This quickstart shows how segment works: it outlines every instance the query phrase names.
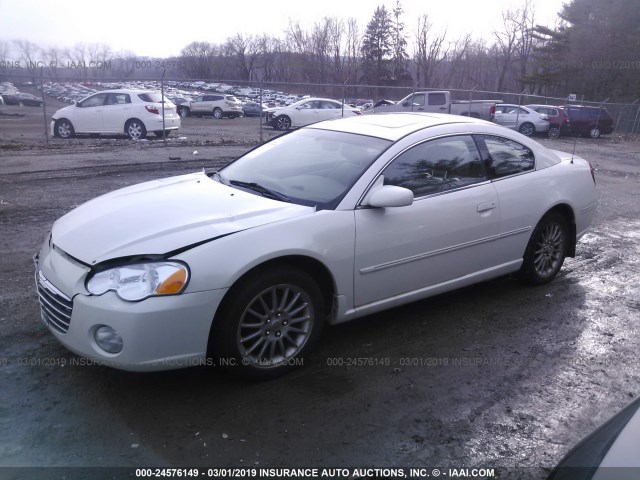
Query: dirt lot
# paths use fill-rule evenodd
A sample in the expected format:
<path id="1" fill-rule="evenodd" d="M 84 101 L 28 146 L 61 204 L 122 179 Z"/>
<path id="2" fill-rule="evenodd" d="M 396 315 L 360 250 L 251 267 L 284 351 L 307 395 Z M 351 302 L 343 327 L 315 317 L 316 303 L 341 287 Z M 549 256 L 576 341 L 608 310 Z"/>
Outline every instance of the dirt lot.
<path id="1" fill-rule="evenodd" d="M 496 467 L 500 478 L 541 479 L 580 438 L 640 394 L 640 143 L 616 138 L 577 141 L 576 152 L 596 164 L 601 201 L 593 230 L 579 244 L 577 258 L 567 260 L 559 278 L 546 287 L 526 288 L 510 278 L 503 278 L 328 329 L 317 351 L 301 370 L 275 381 L 254 384 L 236 380 L 212 368 L 195 368 L 167 373 L 133 374 L 97 366 L 69 365 L 74 357 L 56 342 L 39 320 L 31 260 L 54 220 L 81 202 L 115 188 L 155 178 L 219 166 L 246 150 L 258 139 L 258 120 L 187 119 L 179 135 L 165 145 L 159 140 L 133 143 L 120 138 L 56 140 L 46 149 L 38 121 L 41 110 L 14 117 L 17 107 L 0 107 L 0 284 L 0 432 L 0 466 L 55 466 L 69 479 L 69 467 L 101 466 L 116 467 L 178 466 L 183 467 L 387 467 L 392 466 L 446 468 Z M 346 366 L 352 358 L 390 359 L 390 366 Z M 574 139 L 539 140 L 548 146 L 571 151 Z M 25 478 L 24 470 L 0 470 L 0 478 Z"/>

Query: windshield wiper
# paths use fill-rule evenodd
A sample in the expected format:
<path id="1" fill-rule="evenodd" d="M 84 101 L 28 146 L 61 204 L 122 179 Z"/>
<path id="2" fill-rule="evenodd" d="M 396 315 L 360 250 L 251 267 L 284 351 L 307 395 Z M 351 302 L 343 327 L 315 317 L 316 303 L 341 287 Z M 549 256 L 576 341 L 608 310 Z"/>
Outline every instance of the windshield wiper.
<path id="1" fill-rule="evenodd" d="M 247 182 L 236 180 L 229 180 L 228 183 L 232 185 L 251 190 L 261 194 L 266 197 L 268 197 L 277 200 L 288 202 L 290 201 L 289 197 L 281 193 L 254 182 Z"/>

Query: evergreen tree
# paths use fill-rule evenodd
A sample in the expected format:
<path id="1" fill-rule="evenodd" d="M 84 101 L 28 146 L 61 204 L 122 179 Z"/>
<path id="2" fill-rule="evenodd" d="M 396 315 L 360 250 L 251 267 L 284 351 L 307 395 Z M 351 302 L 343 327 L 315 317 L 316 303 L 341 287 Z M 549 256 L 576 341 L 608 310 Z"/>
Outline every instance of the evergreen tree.
<path id="1" fill-rule="evenodd" d="M 379 6 L 375 10 L 372 18 L 367 25 L 362 44 L 362 58 L 364 75 L 367 82 L 379 85 L 388 83 L 391 76 L 390 65 L 390 58 L 393 52 L 392 33 L 392 21 L 389 13 L 384 6 Z"/>
<path id="2" fill-rule="evenodd" d="M 542 47 L 538 48 L 538 55 L 542 58 L 540 70 L 534 74 L 535 80 L 543 82 L 558 94 L 577 93 L 589 98 L 602 99 L 608 98 L 619 100 L 639 98 L 640 94 L 640 84 L 638 51 L 640 51 L 640 3 L 636 0 L 574 0 L 564 5 L 559 15 L 562 21 L 560 27 L 555 30 L 542 27 L 536 28 L 536 33 L 543 41 Z"/>

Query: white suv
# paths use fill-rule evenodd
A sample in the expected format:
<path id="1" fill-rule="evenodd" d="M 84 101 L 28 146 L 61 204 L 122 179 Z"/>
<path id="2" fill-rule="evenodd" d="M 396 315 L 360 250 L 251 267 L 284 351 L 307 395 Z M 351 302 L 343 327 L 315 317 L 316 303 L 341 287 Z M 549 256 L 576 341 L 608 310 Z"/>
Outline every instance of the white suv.
<path id="1" fill-rule="evenodd" d="M 164 102 L 164 126 L 162 117 L 163 109 L 162 96 L 160 92 L 141 90 L 106 90 L 94 94 L 70 106 L 58 110 L 52 117 L 51 128 L 53 136 L 64 138 L 71 138 L 77 133 L 100 134 L 125 134 L 130 138 L 135 140 L 144 139 L 151 130 L 157 136 L 163 137 L 163 128 L 166 135 L 180 127 L 180 118 L 177 113 L 175 104 L 165 97 Z"/>
<path id="2" fill-rule="evenodd" d="M 203 115 L 211 115 L 215 118 L 220 119 L 224 117 L 234 118 L 243 116 L 243 111 L 242 104 L 234 95 L 216 94 L 204 94 L 193 98 L 189 105 L 189 111 L 184 111 L 185 104 L 181 106 L 184 112 L 183 116 L 194 115 L 202 116 Z"/>

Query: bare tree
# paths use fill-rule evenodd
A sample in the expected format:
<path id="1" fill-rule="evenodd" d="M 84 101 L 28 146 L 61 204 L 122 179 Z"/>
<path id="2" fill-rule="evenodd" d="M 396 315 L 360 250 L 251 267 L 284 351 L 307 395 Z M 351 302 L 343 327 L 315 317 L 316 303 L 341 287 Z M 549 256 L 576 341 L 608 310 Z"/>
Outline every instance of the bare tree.
<path id="1" fill-rule="evenodd" d="M 36 44 L 27 40 L 14 40 L 13 42 L 18 53 L 18 57 L 21 62 L 26 68 L 33 82 L 35 82 L 38 69 L 38 55 L 41 55 L 41 48 Z"/>
<path id="2" fill-rule="evenodd" d="M 415 46 L 414 61 L 416 65 L 416 78 L 419 84 L 426 87 L 438 84 L 439 80 L 436 69 L 444 60 L 447 54 L 445 42 L 446 38 L 446 30 L 438 34 L 432 35 L 432 25 L 429 21 L 427 13 L 418 18 L 418 29 L 416 33 Z"/>
<path id="3" fill-rule="evenodd" d="M 214 59 L 220 52 L 219 48 L 214 44 L 207 42 L 193 42 L 182 49 L 181 54 L 188 76 L 192 78 L 211 78 L 213 69 Z"/>
<path id="4" fill-rule="evenodd" d="M 518 40 L 518 36 L 520 25 L 520 19 L 517 11 L 510 10 L 502 12 L 502 30 L 493 32 L 496 42 L 497 49 L 499 54 L 496 58 L 496 66 L 499 72 L 496 88 L 497 91 L 502 91 L 504 87 L 507 74 L 511 68 L 512 62 L 516 52 Z"/>

